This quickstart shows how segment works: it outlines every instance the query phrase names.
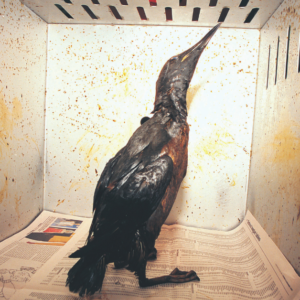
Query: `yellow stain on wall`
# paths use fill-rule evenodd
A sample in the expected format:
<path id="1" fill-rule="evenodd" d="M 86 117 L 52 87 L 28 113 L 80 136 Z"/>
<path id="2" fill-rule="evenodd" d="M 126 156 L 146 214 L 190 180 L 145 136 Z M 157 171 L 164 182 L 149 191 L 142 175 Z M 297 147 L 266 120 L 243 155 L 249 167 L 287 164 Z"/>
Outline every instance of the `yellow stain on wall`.
<path id="1" fill-rule="evenodd" d="M 79 152 L 84 155 L 84 161 L 85 161 L 89 162 L 84 166 L 83 171 L 88 172 L 88 168 L 90 167 L 90 161 L 92 160 L 96 161 L 95 158 L 96 153 L 100 150 L 100 145 L 96 146 L 95 145 L 94 143 L 91 147 L 91 145 L 87 143 L 84 144 L 79 147 Z"/>
<path id="2" fill-rule="evenodd" d="M 272 229 L 272 239 L 278 246 L 283 241 L 282 230 L 282 208 L 285 207 L 287 202 L 295 206 L 295 210 L 300 211 L 300 124 L 292 119 L 290 115 L 287 111 L 282 111 L 279 121 L 275 123 L 275 127 L 272 134 L 266 137 L 267 140 L 260 150 L 262 151 L 262 160 L 265 165 L 272 170 L 273 180 L 276 180 L 276 189 L 271 191 L 272 193 L 281 195 L 276 204 L 279 208 L 276 217 L 276 221 Z M 266 189 L 269 188 L 268 183 L 266 183 Z M 298 216 L 296 221 L 299 221 Z"/>
<path id="3" fill-rule="evenodd" d="M 3 91 L 3 87 L 0 92 L 0 159 L 2 158 L 4 149 L 8 150 L 8 140 L 13 137 L 13 131 L 14 127 L 17 123 L 16 122 L 22 118 L 22 106 L 19 100 L 15 97 L 12 101 L 12 109 L 10 110 L 6 103 Z"/>
<path id="4" fill-rule="evenodd" d="M 19 221 L 20 217 L 19 206 L 21 202 L 21 195 L 20 197 L 16 196 L 15 197 L 15 209 L 18 219 L 18 227 L 19 225 Z"/>
<path id="5" fill-rule="evenodd" d="M 300 166 L 300 124 L 292 119 L 290 115 L 287 111 L 283 111 L 278 122 L 275 123 L 274 134 L 267 138 L 267 142 L 261 148 L 264 154 L 264 160 L 268 163 L 280 164 L 280 170 L 282 171 L 288 168 L 290 172 L 290 168 L 296 166 L 294 165 Z"/>
<path id="6" fill-rule="evenodd" d="M 203 172 L 203 170 L 202 166 L 201 166 L 197 164 L 196 167 L 196 168 L 202 172 Z"/>
<path id="7" fill-rule="evenodd" d="M 128 96 L 130 93 L 129 86 L 129 81 L 130 67 L 125 67 L 127 68 L 123 68 L 123 70 L 119 72 L 113 71 L 108 75 L 105 76 L 102 80 L 103 83 L 99 85 L 89 88 L 89 90 L 97 89 L 102 88 L 106 88 L 109 86 L 113 86 L 113 89 L 110 91 L 116 92 L 117 90 L 121 97 Z M 111 98 L 115 98 L 116 94 L 111 97 Z"/>
<path id="8" fill-rule="evenodd" d="M 77 191 L 78 190 L 81 188 L 85 187 L 90 185 L 90 182 L 86 180 L 81 180 L 83 181 L 73 181 L 70 186 L 69 189 L 70 192 L 73 189 Z"/>
<path id="9" fill-rule="evenodd" d="M 14 120 L 18 120 L 22 119 L 23 115 L 22 110 L 22 105 L 20 101 L 19 101 L 17 97 L 16 96 L 13 100 L 13 105 L 12 116 Z"/>
<path id="10" fill-rule="evenodd" d="M 25 136 L 27 139 L 32 141 L 35 145 L 40 157 L 41 162 L 42 161 L 42 157 L 40 151 L 37 141 L 33 138 L 28 136 L 29 135 L 25 135 Z"/>
<path id="11" fill-rule="evenodd" d="M 215 128 L 210 135 L 211 136 L 206 137 L 195 146 L 194 152 L 196 156 L 203 158 L 206 156 L 208 156 L 214 160 L 218 159 L 222 159 L 226 160 L 233 159 L 240 147 L 240 146 L 236 145 L 234 138 L 226 129 L 222 128 Z"/>
<path id="12" fill-rule="evenodd" d="M 90 129 L 87 129 L 83 135 L 79 138 L 76 144 L 77 145 L 81 142 L 86 135 L 90 132 Z"/>
<path id="13" fill-rule="evenodd" d="M 7 177 L 4 173 L 3 178 L 4 176 L 4 184 L 0 191 L 0 205 L 7 196 L 8 184 L 8 182 Z"/>
<path id="14" fill-rule="evenodd" d="M 125 68 L 122 68 L 124 69 L 120 72 L 112 72 L 112 77 L 114 81 L 115 86 L 118 87 L 118 90 L 121 97 L 127 97 L 130 93 L 128 81 L 129 81 L 129 67 Z"/>
<path id="15" fill-rule="evenodd" d="M 272 150 L 269 156 L 269 160 L 275 163 L 285 163 L 296 160 L 299 162 L 300 160 L 300 138 L 296 136 L 296 135 L 293 129 L 294 126 L 290 124 L 281 124 L 279 130 L 274 137 L 274 141 L 267 146 Z M 297 127 L 300 128 L 300 127 L 297 123 Z"/>
<path id="16" fill-rule="evenodd" d="M 84 159 L 85 162 L 89 162 L 83 167 L 83 171 L 87 172 L 89 167 L 90 167 L 90 161 L 93 160 L 97 161 L 96 153 L 101 149 L 100 145 L 95 146 L 95 144 L 92 144 L 84 141 L 85 137 L 92 131 L 89 129 L 85 131 L 85 132 L 78 140 L 76 144 L 77 145 L 81 144 L 80 145 L 79 150 L 78 148 L 80 154 L 83 155 Z"/>
<path id="17" fill-rule="evenodd" d="M 235 173 L 234 175 L 233 173 L 233 177 L 232 180 L 229 185 L 231 186 L 235 186 L 236 185 L 237 173 Z"/>
<path id="18" fill-rule="evenodd" d="M 89 162 L 83 169 L 84 172 L 88 172 L 88 170 L 90 166 Z"/>

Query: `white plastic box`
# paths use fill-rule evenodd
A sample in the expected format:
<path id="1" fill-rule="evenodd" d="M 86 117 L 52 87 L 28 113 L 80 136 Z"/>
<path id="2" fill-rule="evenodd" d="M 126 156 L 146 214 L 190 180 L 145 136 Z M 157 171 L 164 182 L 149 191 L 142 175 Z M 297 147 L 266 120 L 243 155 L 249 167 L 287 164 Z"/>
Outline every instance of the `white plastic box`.
<path id="1" fill-rule="evenodd" d="M 141 118 L 152 111 L 157 77 L 166 60 L 197 42 L 218 21 L 224 22 L 201 57 L 188 92 L 188 103 L 190 131 L 188 172 L 167 222 L 218 230 L 231 230 L 240 224 L 248 207 L 296 270 L 300 271 L 300 119 L 299 115 L 300 103 L 300 0 L 249 1 L 235 0 L 140 1 L 136 0 L 93 1 L 87 0 L 55 1 L 25 0 L 25 5 L 16 0 L 0 0 L 0 240 L 4 239 L 28 225 L 43 209 L 81 216 L 91 216 L 94 187 L 105 164 L 127 141 L 139 124 Z M 247 18 L 257 11 L 251 22 Z"/>

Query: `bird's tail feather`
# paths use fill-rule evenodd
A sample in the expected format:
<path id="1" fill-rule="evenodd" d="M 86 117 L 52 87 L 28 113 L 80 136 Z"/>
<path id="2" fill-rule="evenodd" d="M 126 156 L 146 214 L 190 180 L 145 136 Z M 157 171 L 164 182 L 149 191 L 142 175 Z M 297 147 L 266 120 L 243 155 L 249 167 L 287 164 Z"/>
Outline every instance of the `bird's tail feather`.
<path id="1" fill-rule="evenodd" d="M 82 247 L 76 251 L 74 252 L 70 255 L 69 254 L 69 258 L 77 258 L 81 257 L 88 256 L 87 254 L 89 254 L 88 251 L 89 250 L 87 246 L 84 246 Z"/>
<path id="2" fill-rule="evenodd" d="M 91 295 L 96 292 L 101 290 L 103 281 L 105 275 L 106 267 L 106 256 L 102 255 L 97 261 L 89 259 L 85 257 L 80 258 L 80 260 L 70 269 L 66 283 L 66 286 L 69 286 L 69 290 L 75 293 L 79 293 L 80 296 L 87 295 Z"/>

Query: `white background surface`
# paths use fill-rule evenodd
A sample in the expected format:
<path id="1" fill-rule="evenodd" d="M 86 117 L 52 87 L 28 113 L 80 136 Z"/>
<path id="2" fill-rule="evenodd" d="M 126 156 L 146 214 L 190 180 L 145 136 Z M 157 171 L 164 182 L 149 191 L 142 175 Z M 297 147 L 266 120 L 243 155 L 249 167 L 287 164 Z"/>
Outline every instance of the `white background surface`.
<path id="1" fill-rule="evenodd" d="M 141 118 L 152 111 L 155 94 L 155 84 L 162 66 L 172 56 L 185 50 L 202 38 L 209 29 L 129 26 L 49 25 L 47 93 L 47 118 L 46 127 L 47 151 L 45 205 L 47 210 L 83 216 L 90 216 L 92 211 L 92 201 L 95 185 L 105 164 L 127 141 L 139 124 Z M 237 226 L 244 216 L 245 211 L 255 95 L 259 34 L 258 30 L 219 29 L 201 57 L 189 89 L 187 98 L 189 115 L 190 133 L 188 172 L 183 182 L 176 201 L 167 222 L 207 228 L 227 230 Z"/>

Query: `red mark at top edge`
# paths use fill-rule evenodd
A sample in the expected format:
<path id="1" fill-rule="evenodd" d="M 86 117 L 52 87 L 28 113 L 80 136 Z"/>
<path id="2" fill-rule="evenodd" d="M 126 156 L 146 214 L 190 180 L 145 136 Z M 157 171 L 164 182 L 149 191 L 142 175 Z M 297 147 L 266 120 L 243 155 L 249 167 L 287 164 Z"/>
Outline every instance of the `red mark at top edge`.
<path id="1" fill-rule="evenodd" d="M 150 6 L 157 6 L 157 1 L 155 0 L 149 0 Z"/>

